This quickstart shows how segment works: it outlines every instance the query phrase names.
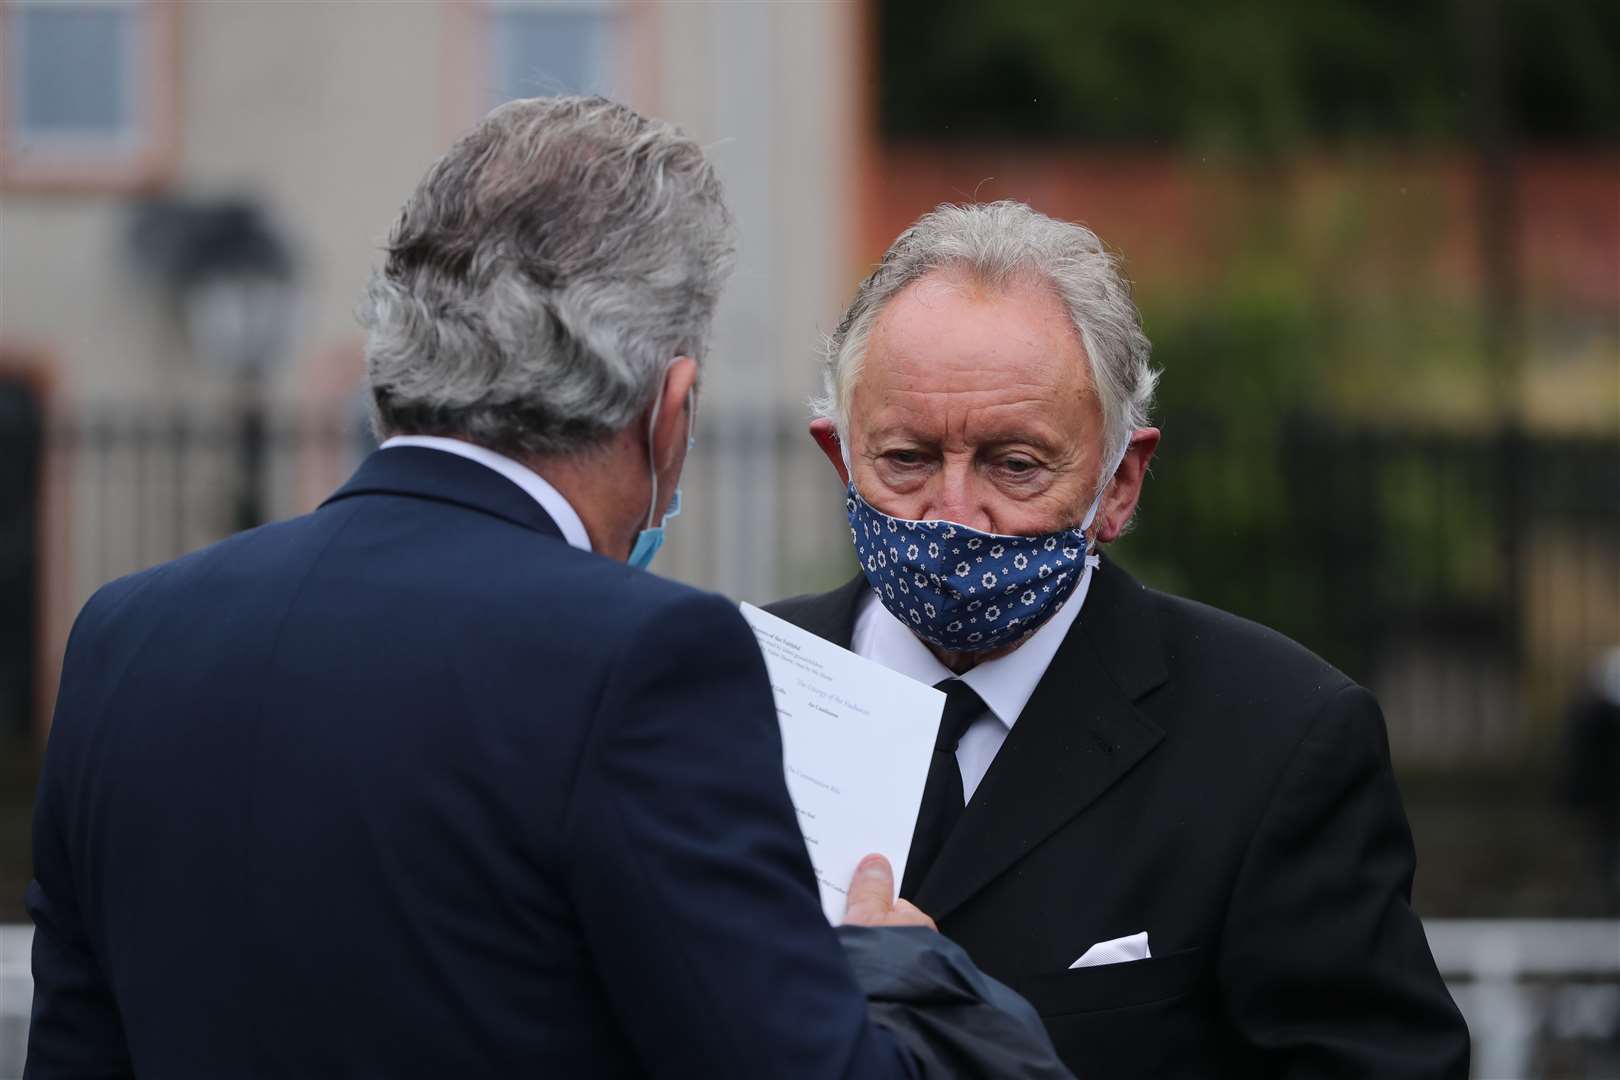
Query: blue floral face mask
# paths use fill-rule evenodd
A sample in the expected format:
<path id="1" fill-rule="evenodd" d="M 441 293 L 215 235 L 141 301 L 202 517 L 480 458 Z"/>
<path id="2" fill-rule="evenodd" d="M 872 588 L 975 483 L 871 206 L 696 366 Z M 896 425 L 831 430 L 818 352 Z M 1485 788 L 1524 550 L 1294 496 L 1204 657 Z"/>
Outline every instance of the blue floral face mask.
<path id="1" fill-rule="evenodd" d="M 916 521 L 892 517 L 869 505 L 850 482 L 846 502 L 855 550 L 866 578 L 887 610 L 925 641 L 952 652 L 986 651 L 1016 643 L 1043 625 L 1073 593 L 1083 574 L 1099 564 L 1084 534 L 1098 510 L 1105 483 L 1079 526 L 1043 535 L 1012 536 L 987 533 L 944 520 Z"/>

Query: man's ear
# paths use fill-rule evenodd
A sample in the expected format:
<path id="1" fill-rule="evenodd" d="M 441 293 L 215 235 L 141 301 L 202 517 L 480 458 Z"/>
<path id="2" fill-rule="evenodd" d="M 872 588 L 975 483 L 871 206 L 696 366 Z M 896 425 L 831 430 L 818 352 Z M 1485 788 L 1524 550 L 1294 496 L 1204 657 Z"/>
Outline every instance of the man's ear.
<path id="1" fill-rule="evenodd" d="M 1133 433 L 1125 454 L 1105 492 L 1099 512 L 1095 540 L 1101 543 L 1111 542 L 1122 535 L 1134 512 L 1140 497 L 1150 461 L 1160 441 L 1161 434 L 1158 428 L 1140 428 Z"/>
<path id="2" fill-rule="evenodd" d="M 809 431 L 812 438 L 833 466 L 843 484 L 846 488 L 850 482 L 849 471 L 844 462 L 843 449 L 834 422 L 828 418 L 817 418 L 810 422 Z"/>
<path id="3" fill-rule="evenodd" d="M 697 379 L 698 367 L 695 359 L 683 356 L 675 359 L 665 372 L 663 389 L 657 404 L 657 413 L 650 425 L 652 437 L 651 455 L 661 473 L 670 469 L 683 459 L 694 418 L 687 415 L 689 395 Z"/>

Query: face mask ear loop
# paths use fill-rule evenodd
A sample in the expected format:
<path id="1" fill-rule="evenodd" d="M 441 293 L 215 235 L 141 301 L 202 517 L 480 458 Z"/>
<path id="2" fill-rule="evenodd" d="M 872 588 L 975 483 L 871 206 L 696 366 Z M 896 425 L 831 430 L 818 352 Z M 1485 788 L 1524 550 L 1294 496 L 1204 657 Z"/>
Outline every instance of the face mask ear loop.
<path id="1" fill-rule="evenodd" d="M 1100 508 L 1101 500 L 1122 463 L 1130 445 L 1130 436 L 1129 434 L 1113 459 L 1111 465 L 1102 475 L 1096 495 L 1078 530 L 1084 535 L 1091 526 Z M 1086 536 L 1088 551 L 1094 551 L 1095 543 L 1092 537 Z M 1087 560 L 1089 565 L 1096 555 L 1090 553 Z"/>
<path id="2" fill-rule="evenodd" d="M 664 381 L 661 378 L 649 418 L 648 432 L 649 473 L 652 492 L 645 528 L 649 529 L 654 528 L 658 509 L 658 487 L 654 435 L 664 387 Z M 667 366 L 664 374 L 666 378 L 669 369 Z"/>

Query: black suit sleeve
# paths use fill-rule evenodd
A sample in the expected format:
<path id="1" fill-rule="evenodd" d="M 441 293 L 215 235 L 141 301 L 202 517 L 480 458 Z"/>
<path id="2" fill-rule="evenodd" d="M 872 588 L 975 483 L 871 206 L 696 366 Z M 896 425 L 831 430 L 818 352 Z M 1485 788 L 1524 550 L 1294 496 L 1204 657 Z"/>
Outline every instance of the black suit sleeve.
<path id="1" fill-rule="evenodd" d="M 1467 1078 L 1469 1034 L 1438 973 L 1420 922 L 1409 904 L 1416 857 L 1390 765 L 1384 722 L 1373 696 L 1360 687 L 1347 686 L 1326 703 L 1296 751 L 1266 809 L 1241 868 L 1226 922 L 1218 974 L 1225 1004 L 1240 1035 L 1274 1064 L 1273 1075 L 1289 1077 Z"/>
<path id="2" fill-rule="evenodd" d="M 785 786 L 774 699 L 754 637 L 736 610 L 716 597 L 689 598 L 649 614 L 610 676 L 572 793 L 568 824 L 570 889 L 587 945 L 615 1014 L 649 1074 L 664 1077 L 899 1077 L 915 1075 L 916 1065 L 891 1034 L 868 1020 L 866 1002 L 820 908 L 815 881 Z"/>

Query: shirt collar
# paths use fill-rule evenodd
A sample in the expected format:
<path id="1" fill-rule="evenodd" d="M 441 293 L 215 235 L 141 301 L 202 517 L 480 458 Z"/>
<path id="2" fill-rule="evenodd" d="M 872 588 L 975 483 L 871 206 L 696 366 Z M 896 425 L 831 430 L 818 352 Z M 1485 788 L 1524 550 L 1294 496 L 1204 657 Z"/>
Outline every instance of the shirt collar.
<path id="1" fill-rule="evenodd" d="M 516 484 L 532 497 L 553 520 L 569 545 L 584 551 L 592 550 L 588 534 L 580 517 L 563 495 L 541 476 L 516 460 L 484 447 L 458 439 L 435 436 L 405 435 L 392 437 L 381 444 L 381 449 L 400 447 L 415 447 L 444 451 L 484 465 Z"/>
<path id="2" fill-rule="evenodd" d="M 1088 566 L 1071 596 L 1055 614 L 1032 635 L 1009 654 L 977 665 L 961 677 L 984 701 L 993 713 L 1009 730 L 1021 714 L 1066 635 L 1077 620 L 1088 591 L 1094 569 Z M 920 682 L 933 686 L 954 676 L 904 624 L 894 617 L 870 590 L 861 600 L 851 643 L 852 651 Z"/>

